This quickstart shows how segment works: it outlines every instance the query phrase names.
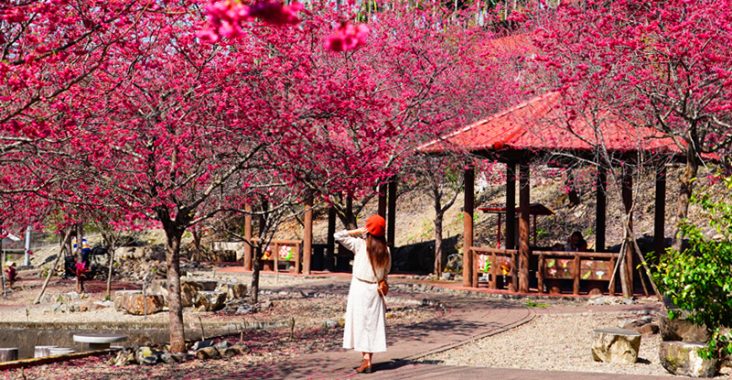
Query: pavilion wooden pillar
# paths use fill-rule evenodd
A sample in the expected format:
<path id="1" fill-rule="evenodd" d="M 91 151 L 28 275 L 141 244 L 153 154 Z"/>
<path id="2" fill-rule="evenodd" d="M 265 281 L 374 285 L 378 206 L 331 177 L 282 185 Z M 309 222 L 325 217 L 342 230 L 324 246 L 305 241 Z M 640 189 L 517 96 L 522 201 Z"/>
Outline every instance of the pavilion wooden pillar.
<path id="1" fill-rule="evenodd" d="M 464 226 L 463 263 L 463 285 L 467 287 L 470 286 L 477 287 L 477 281 L 473 281 L 473 260 L 471 248 L 473 245 L 473 226 L 474 204 L 474 190 L 475 174 L 473 166 L 464 170 L 464 199 L 463 216 Z"/>
<path id="2" fill-rule="evenodd" d="M 519 166 L 519 209 L 520 213 L 519 224 L 519 284 L 518 291 L 528 293 L 529 289 L 529 257 L 530 253 L 529 246 L 529 227 L 530 189 L 530 168 L 528 162 L 522 162 Z"/>
<path id="3" fill-rule="evenodd" d="M 244 266 L 245 270 L 252 270 L 252 254 L 253 250 L 252 245 L 252 207 L 250 203 L 245 204 L 244 229 L 244 236 L 245 240 L 244 249 Z"/>
<path id="4" fill-rule="evenodd" d="M 311 274 L 312 245 L 313 239 L 313 197 L 312 193 L 307 193 L 305 198 L 304 217 L 303 255 L 302 264 L 302 273 L 307 274 Z M 299 268 L 299 263 L 296 263 L 296 274 Z"/>
<path id="5" fill-rule="evenodd" d="M 505 229 L 506 233 L 505 238 L 505 249 L 516 249 L 516 163 L 511 161 L 506 163 L 506 224 Z M 512 284 L 514 290 L 518 289 L 518 267 L 517 256 L 513 256 L 513 261 L 511 265 Z"/>
<path id="6" fill-rule="evenodd" d="M 330 206 L 328 209 L 328 216 L 327 239 L 327 244 L 325 264 L 325 268 L 332 271 L 335 270 L 335 242 L 334 237 L 336 226 L 336 211 L 334 207 Z"/>
<path id="7" fill-rule="evenodd" d="M 622 199 L 625 211 L 628 216 L 630 229 L 632 230 L 633 226 L 632 219 L 633 219 L 632 210 L 633 194 L 632 196 L 633 178 L 633 173 L 632 169 L 629 165 L 625 165 L 623 169 L 622 178 Z M 625 259 L 629 290 L 631 294 L 629 295 L 624 294 L 624 296 L 631 296 L 634 291 L 633 271 L 633 256 L 634 248 L 631 240 L 625 243 Z M 629 239 L 635 239 L 632 235 Z"/>
<path id="8" fill-rule="evenodd" d="M 596 181 L 596 224 L 595 229 L 596 233 L 595 248 L 595 252 L 601 252 L 605 250 L 606 239 L 606 210 L 607 200 L 606 189 L 607 177 L 605 168 L 598 165 Z"/>
<path id="9" fill-rule="evenodd" d="M 655 184 L 655 204 L 654 227 L 654 250 L 657 258 L 659 258 L 665 253 L 665 209 L 666 187 L 666 168 L 664 163 L 661 163 L 658 169 Z"/>
<path id="10" fill-rule="evenodd" d="M 385 218 L 386 218 L 387 214 L 387 192 L 388 184 L 382 184 L 378 186 L 378 209 L 377 214 Z"/>
<path id="11" fill-rule="evenodd" d="M 395 235 L 396 207 L 397 189 L 398 183 L 398 179 L 395 175 L 389 183 L 388 187 L 387 218 L 387 243 L 390 248 L 392 253 L 394 252 L 395 240 Z"/>

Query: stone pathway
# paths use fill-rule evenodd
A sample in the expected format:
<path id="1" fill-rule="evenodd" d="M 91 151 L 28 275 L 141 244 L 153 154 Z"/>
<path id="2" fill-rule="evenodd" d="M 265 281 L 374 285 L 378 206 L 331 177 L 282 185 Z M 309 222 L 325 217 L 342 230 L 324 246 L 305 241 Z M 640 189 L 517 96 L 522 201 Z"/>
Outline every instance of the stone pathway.
<path id="1" fill-rule="evenodd" d="M 586 306 L 568 306 L 554 305 L 551 311 L 544 309 L 529 309 L 520 301 L 504 301 L 499 298 L 463 296 L 453 293 L 424 295 L 430 299 L 446 305 L 444 314 L 433 320 L 419 325 L 387 330 L 388 352 L 375 355 L 374 365 L 375 373 L 368 375 L 357 375 L 352 369 L 360 363 L 360 355 L 352 350 L 343 350 L 317 353 L 301 356 L 291 361 L 268 365 L 265 372 L 272 378 L 301 379 L 345 379 L 354 378 L 393 379 L 470 379 L 482 378 L 505 379 L 550 379 L 563 380 L 586 379 L 618 379 L 623 380 L 638 379 L 649 380 L 670 378 L 662 377 L 573 372 L 544 371 L 450 366 L 421 362 L 417 359 L 432 353 L 440 352 L 480 338 L 497 334 L 530 321 L 536 314 L 550 312 L 583 312 L 591 308 Z M 309 284 L 316 288 L 325 284 L 345 286 L 348 277 L 325 275 L 326 280 L 322 282 L 310 280 Z M 590 307 L 595 311 L 634 310 L 643 306 L 637 305 L 598 305 Z M 394 286 L 393 296 L 399 297 L 400 286 Z M 414 293 L 404 293 L 403 296 L 421 296 Z"/>

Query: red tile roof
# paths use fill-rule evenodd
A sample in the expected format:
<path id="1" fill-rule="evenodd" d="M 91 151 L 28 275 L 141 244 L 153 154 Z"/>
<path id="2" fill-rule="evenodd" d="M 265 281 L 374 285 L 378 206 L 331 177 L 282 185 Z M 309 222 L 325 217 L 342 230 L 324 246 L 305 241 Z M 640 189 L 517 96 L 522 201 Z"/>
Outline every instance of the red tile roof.
<path id="1" fill-rule="evenodd" d="M 550 92 L 513 107 L 472 124 L 444 137 L 421 146 L 419 150 L 426 153 L 437 153 L 454 150 L 466 150 L 470 152 L 485 152 L 530 151 L 537 152 L 582 151 L 593 152 L 598 140 L 604 143 L 609 152 L 633 152 L 642 151 L 670 155 L 679 154 L 680 150 L 673 140 L 664 136 L 655 129 L 647 127 L 635 127 L 621 120 L 604 120 L 597 132 L 581 116 L 570 122 L 560 106 L 560 95 L 555 92 Z"/>

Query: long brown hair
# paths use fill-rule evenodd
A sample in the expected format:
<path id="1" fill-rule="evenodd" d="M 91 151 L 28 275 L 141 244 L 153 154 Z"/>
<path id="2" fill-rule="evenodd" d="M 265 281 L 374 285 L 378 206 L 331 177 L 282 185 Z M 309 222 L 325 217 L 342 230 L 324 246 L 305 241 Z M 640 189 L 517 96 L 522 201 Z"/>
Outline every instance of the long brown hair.
<path id="1" fill-rule="evenodd" d="M 386 241 L 384 237 L 375 236 L 367 233 L 366 245 L 368 254 L 371 260 L 373 260 L 376 269 L 380 269 L 384 268 L 388 265 L 389 261 L 389 257 L 387 245 Z"/>

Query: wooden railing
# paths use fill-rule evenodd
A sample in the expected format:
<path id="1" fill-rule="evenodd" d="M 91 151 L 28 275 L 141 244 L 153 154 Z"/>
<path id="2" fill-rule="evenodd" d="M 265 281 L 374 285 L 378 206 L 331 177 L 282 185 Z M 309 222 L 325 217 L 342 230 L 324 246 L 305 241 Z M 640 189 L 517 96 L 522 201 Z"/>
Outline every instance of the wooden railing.
<path id="1" fill-rule="evenodd" d="M 545 280 L 550 280 L 554 279 L 563 280 L 573 280 L 573 295 L 579 294 L 581 280 L 610 281 L 618 257 L 618 253 L 588 252 L 539 251 L 532 251 L 532 255 L 538 256 L 538 263 L 537 276 L 539 292 L 543 292 L 544 284 Z M 613 295 L 613 289 L 609 289 L 609 293 Z"/>
<path id="2" fill-rule="evenodd" d="M 477 287 L 479 275 L 482 269 L 479 265 L 479 261 L 480 256 L 490 256 L 486 259 L 490 261 L 490 272 L 489 287 L 492 289 L 497 289 L 497 278 L 500 265 L 506 263 L 507 259 L 510 264 L 510 268 L 509 273 L 501 273 L 505 276 L 510 275 L 513 279 L 517 278 L 516 267 L 515 269 L 516 257 L 518 251 L 514 249 L 505 249 L 485 247 L 478 247 L 474 246 L 470 247 L 473 257 L 473 274 L 472 283 L 473 287 Z"/>
<path id="3" fill-rule="evenodd" d="M 267 247 L 263 247 L 264 252 L 262 262 L 264 263 L 269 262 L 273 262 L 273 271 L 279 271 L 279 262 L 287 262 L 294 263 L 294 273 L 300 273 L 301 262 L 300 251 L 302 244 L 302 240 L 286 240 L 282 239 L 278 240 L 272 239 Z M 288 260 L 283 259 L 283 248 L 288 248 L 288 254 L 292 252 L 294 257 L 292 259 Z M 256 242 L 258 241 L 255 237 L 252 242 Z M 294 250 L 294 252 L 290 251 L 290 250 Z M 268 258 L 263 258 L 268 256 Z"/>
<path id="4" fill-rule="evenodd" d="M 287 262 L 294 263 L 295 273 L 299 273 L 301 265 L 301 253 L 302 241 L 300 240 L 272 239 L 267 247 L 262 247 L 263 251 L 264 249 L 262 263 L 273 263 L 273 270 L 278 270 L 279 262 Z M 247 242 L 214 242 L 212 246 L 213 250 L 234 250 L 243 249 Z M 285 260 L 281 254 L 284 248 L 288 248 L 288 255 L 291 251 L 294 257 L 289 260 Z M 252 238 L 252 245 L 257 246 L 259 242 L 259 238 Z"/>

